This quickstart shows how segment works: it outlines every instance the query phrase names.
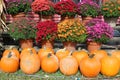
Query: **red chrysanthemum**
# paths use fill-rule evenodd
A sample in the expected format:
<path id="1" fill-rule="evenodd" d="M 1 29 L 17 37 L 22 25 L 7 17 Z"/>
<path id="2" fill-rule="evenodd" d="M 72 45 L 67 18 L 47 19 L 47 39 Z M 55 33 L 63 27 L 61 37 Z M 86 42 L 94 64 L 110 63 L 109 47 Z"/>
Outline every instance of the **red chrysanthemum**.
<path id="1" fill-rule="evenodd" d="M 55 22 L 51 21 L 42 21 L 44 22 L 39 22 L 36 27 L 37 29 L 36 38 L 37 42 L 39 42 L 43 40 L 49 40 L 57 34 L 57 24 Z"/>

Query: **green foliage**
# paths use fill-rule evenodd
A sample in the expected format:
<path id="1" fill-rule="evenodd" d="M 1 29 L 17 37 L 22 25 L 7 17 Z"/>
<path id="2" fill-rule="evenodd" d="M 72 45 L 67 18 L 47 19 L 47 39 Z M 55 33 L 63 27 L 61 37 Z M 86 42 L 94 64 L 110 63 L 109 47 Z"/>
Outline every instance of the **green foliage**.
<path id="1" fill-rule="evenodd" d="M 78 42 L 82 43 L 86 41 L 87 35 L 86 34 L 82 34 L 82 35 L 78 37 L 79 36 L 69 36 L 66 38 L 60 38 L 60 41 L 65 42 L 67 41 Z M 59 40 L 59 39 L 58 38 L 58 40 Z"/>
<path id="2" fill-rule="evenodd" d="M 21 19 L 16 21 L 8 25 L 9 29 L 10 28 L 8 32 L 8 35 L 9 33 L 11 37 L 16 40 L 23 39 L 35 38 L 36 36 L 36 27 L 35 29 L 36 22 L 35 21 L 24 18 Z"/>
<path id="3" fill-rule="evenodd" d="M 83 1 L 78 3 L 78 14 L 79 14 L 85 17 L 88 16 L 95 17 L 99 15 L 100 13 L 100 6 L 91 0 L 83 0 Z"/>
<path id="4" fill-rule="evenodd" d="M 22 2 L 9 2 L 7 6 L 7 10 L 8 14 L 15 15 L 21 12 L 28 13 L 26 12 L 30 11 L 31 7 L 30 8 L 30 3 L 26 1 L 26 3 L 23 3 L 22 0 L 20 1 Z"/>
<path id="5" fill-rule="evenodd" d="M 95 7 L 90 5 L 84 5 L 84 6 L 81 6 L 82 13 L 81 14 L 82 16 L 92 16 L 92 17 L 95 17 L 99 15 L 99 12 L 98 9 Z M 85 9 L 82 9 L 85 8 Z M 87 8 L 87 9 L 86 8 Z M 85 9 L 86 9 L 86 10 Z"/>
<path id="6" fill-rule="evenodd" d="M 75 17 L 76 13 L 74 12 L 68 12 L 64 13 L 60 16 L 65 17 L 67 16 L 68 17 Z"/>
<path id="7" fill-rule="evenodd" d="M 93 40 L 100 43 L 105 43 L 109 41 L 109 37 L 108 37 L 104 35 L 102 35 L 101 38 L 97 38 Z"/>
<path id="8" fill-rule="evenodd" d="M 54 15 L 55 13 L 55 11 L 53 7 L 50 7 L 50 10 L 43 11 L 39 12 L 37 12 L 38 14 L 43 16 Z"/>

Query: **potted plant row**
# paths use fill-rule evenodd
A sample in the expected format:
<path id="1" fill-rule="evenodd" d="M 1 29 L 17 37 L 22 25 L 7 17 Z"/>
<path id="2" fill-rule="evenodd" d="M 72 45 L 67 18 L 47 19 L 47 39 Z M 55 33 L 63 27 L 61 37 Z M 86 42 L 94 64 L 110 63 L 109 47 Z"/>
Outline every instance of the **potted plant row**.
<path id="1" fill-rule="evenodd" d="M 52 20 L 53 16 L 54 14 L 58 14 L 61 15 L 62 20 L 65 16 L 69 17 L 73 17 L 73 18 L 77 15 L 81 15 L 83 20 L 87 16 L 94 18 L 98 16 L 99 16 L 103 15 L 105 19 L 105 21 L 111 25 L 113 27 L 115 26 L 115 22 L 111 23 L 106 21 L 106 19 L 115 17 L 116 19 L 120 16 L 119 12 L 120 14 L 120 4 L 119 2 L 115 0 L 116 1 L 108 1 L 102 4 L 101 6 L 94 2 L 95 1 L 89 0 L 84 0 L 76 4 L 73 0 L 63 0 L 56 3 L 51 2 L 53 1 L 47 0 L 33 0 L 35 1 L 29 0 L 19 0 L 15 1 L 15 0 L 13 1 L 7 0 L 7 13 L 13 15 L 15 15 L 22 12 L 23 13 L 27 13 L 28 11 L 32 11 L 38 14 L 39 14 L 40 17 L 43 22 L 45 20 L 42 18 L 50 18 L 47 20 Z M 92 18 L 88 18 L 87 20 L 91 19 Z M 113 18 L 112 21 L 114 21 Z M 86 21 L 85 22 L 86 24 Z"/>

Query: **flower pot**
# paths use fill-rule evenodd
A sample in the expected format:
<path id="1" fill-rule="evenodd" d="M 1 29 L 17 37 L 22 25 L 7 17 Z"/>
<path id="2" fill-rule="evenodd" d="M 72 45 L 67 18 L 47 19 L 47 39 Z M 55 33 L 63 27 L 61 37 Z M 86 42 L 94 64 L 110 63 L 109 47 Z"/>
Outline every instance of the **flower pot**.
<path id="1" fill-rule="evenodd" d="M 117 3 L 120 4 L 120 0 L 117 0 Z"/>
<path id="2" fill-rule="evenodd" d="M 104 5 L 105 3 L 111 1 L 109 0 L 103 0 L 104 1 L 102 1 Z"/>
<path id="3" fill-rule="evenodd" d="M 43 41 L 42 42 L 41 47 L 44 48 L 44 47 L 53 49 L 54 41 L 45 40 Z"/>
<path id="4" fill-rule="evenodd" d="M 19 13 L 15 15 L 11 16 L 13 17 L 13 21 L 19 20 L 20 19 L 24 17 L 25 17 L 25 13 L 24 12 L 20 12 L 22 13 Z"/>
<path id="5" fill-rule="evenodd" d="M 45 16 L 41 15 L 43 16 L 38 15 L 40 16 L 40 20 L 43 21 L 52 20 L 53 16 L 51 15 Z"/>
<path id="6" fill-rule="evenodd" d="M 66 19 L 74 19 L 76 17 L 74 16 L 69 16 L 71 17 L 65 16 L 61 16 L 61 21 L 65 20 Z"/>
<path id="7" fill-rule="evenodd" d="M 21 40 L 20 41 L 20 45 L 21 49 L 30 48 L 34 47 L 33 46 L 33 40 L 31 39 L 23 39 Z"/>
<path id="8" fill-rule="evenodd" d="M 115 27 L 117 22 L 118 17 L 117 19 L 117 17 L 112 17 L 114 18 L 104 18 L 104 21 L 110 25 L 111 27 Z"/>
<path id="9" fill-rule="evenodd" d="M 84 25 L 88 22 L 93 19 L 91 16 L 86 16 L 88 17 L 84 17 L 83 16 L 82 21 Z"/>
<path id="10" fill-rule="evenodd" d="M 87 42 L 87 48 L 89 52 L 91 52 L 95 50 L 99 50 L 101 47 L 101 43 L 93 42 Z"/>
<path id="11" fill-rule="evenodd" d="M 63 44 L 64 48 L 65 48 L 70 51 L 75 51 L 76 49 L 76 47 L 77 43 L 69 41 L 67 42 L 63 42 Z"/>

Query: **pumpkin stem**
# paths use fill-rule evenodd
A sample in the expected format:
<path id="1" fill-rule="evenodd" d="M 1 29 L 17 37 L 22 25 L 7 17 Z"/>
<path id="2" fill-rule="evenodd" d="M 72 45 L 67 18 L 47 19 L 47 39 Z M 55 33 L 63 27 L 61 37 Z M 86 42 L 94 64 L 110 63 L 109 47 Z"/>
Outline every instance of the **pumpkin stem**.
<path id="1" fill-rule="evenodd" d="M 108 52 L 108 56 L 112 56 L 111 52 Z"/>
<path id="2" fill-rule="evenodd" d="M 81 47 L 79 47 L 78 50 L 79 52 L 81 49 Z"/>
<path id="3" fill-rule="evenodd" d="M 115 50 L 118 50 L 118 47 L 116 47 Z"/>
<path id="4" fill-rule="evenodd" d="M 69 56 L 71 56 L 73 52 L 74 51 L 70 51 Z"/>
<path id="5" fill-rule="evenodd" d="M 96 55 L 94 54 L 89 54 L 89 57 L 92 58 Z"/>
<path id="6" fill-rule="evenodd" d="M 45 45 L 43 48 L 45 51 L 47 49 Z"/>
<path id="7" fill-rule="evenodd" d="M 12 56 L 12 52 L 10 51 L 8 55 L 8 59 L 9 58 Z"/>
<path id="8" fill-rule="evenodd" d="M 67 48 L 63 48 L 63 51 L 67 50 L 65 49 Z"/>
<path id="9" fill-rule="evenodd" d="M 50 52 L 48 55 L 48 58 L 52 56 L 52 54 Z"/>
<path id="10" fill-rule="evenodd" d="M 29 50 L 30 54 L 33 54 L 32 50 L 30 48 Z"/>
<path id="11" fill-rule="evenodd" d="M 13 50 L 13 49 L 17 47 L 14 46 L 11 46 L 8 48 Z"/>

